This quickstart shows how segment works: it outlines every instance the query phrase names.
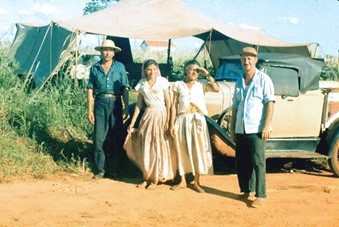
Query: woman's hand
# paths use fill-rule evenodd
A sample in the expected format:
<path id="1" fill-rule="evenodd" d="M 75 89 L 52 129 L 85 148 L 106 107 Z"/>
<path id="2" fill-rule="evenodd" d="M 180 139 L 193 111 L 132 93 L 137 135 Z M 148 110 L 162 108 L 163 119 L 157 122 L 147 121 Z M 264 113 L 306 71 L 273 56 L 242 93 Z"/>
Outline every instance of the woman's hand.
<path id="1" fill-rule="evenodd" d="M 122 114 L 123 120 L 124 120 L 128 119 L 129 115 L 129 111 L 127 107 L 125 107 L 122 112 Z"/>
<path id="2" fill-rule="evenodd" d="M 169 129 L 170 135 L 174 138 L 175 135 L 175 131 L 174 126 L 170 126 Z"/>
<path id="3" fill-rule="evenodd" d="M 132 132 L 133 126 L 135 124 L 130 124 L 127 128 L 127 132 L 130 133 Z"/>
<path id="4" fill-rule="evenodd" d="M 163 128 L 164 132 L 166 132 L 169 128 L 169 123 L 167 122 L 165 122 Z"/>
<path id="5" fill-rule="evenodd" d="M 209 74 L 209 73 L 206 69 L 202 67 L 198 67 L 196 70 L 199 74 L 203 74 L 206 78 Z"/>

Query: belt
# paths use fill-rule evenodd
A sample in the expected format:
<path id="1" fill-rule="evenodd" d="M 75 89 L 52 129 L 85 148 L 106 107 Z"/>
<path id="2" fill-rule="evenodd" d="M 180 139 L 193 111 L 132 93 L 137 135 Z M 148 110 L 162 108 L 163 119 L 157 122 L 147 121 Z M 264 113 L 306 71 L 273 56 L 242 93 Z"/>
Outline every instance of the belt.
<path id="1" fill-rule="evenodd" d="M 116 98 L 120 98 L 120 95 L 116 95 L 108 93 L 104 94 L 106 93 L 102 94 L 98 94 L 97 97 L 111 98 L 116 99 Z"/>
<path id="2" fill-rule="evenodd" d="M 185 111 L 178 114 L 179 115 L 187 114 L 198 113 L 202 114 L 202 112 L 200 110 L 195 104 L 192 103 L 191 102 Z"/>

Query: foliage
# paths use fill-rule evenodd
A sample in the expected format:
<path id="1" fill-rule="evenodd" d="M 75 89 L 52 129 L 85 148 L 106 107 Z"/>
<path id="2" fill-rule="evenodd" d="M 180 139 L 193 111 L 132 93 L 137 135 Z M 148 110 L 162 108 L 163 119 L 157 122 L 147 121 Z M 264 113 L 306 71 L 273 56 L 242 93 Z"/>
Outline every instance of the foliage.
<path id="1" fill-rule="evenodd" d="M 16 76 L 15 71 L 17 63 L 7 57 L 7 49 L 0 49 L 0 142 L 1 146 L 0 153 L 0 182 L 5 181 L 13 177 L 19 177 L 32 176 L 38 178 L 42 178 L 54 173 L 69 173 L 81 175 L 89 174 L 93 165 L 91 158 L 92 144 L 91 138 L 93 129 L 88 123 L 86 105 L 87 101 L 85 87 L 78 81 L 71 79 L 69 75 L 69 70 L 66 66 L 56 75 L 40 90 L 27 90 L 24 86 L 24 80 Z M 182 79 L 183 67 L 184 62 L 194 58 L 196 53 L 192 52 L 186 52 L 174 51 L 172 55 L 173 63 L 172 80 Z M 167 52 L 141 52 L 133 52 L 135 61 L 141 63 L 146 57 L 153 57 L 160 63 L 167 63 Z M 328 58 L 325 63 L 330 73 L 328 79 L 333 78 L 338 79 L 338 70 L 339 64 L 337 58 Z M 200 54 L 196 59 L 209 70 L 213 76 L 214 73 L 211 62 Z M 135 102 L 137 95 L 135 91 L 130 92 L 130 103 Z"/>
<path id="2" fill-rule="evenodd" d="M 321 79 L 326 80 L 334 80 L 339 81 L 339 58 L 335 57 L 332 57 L 328 56 L 325 60 L 325 65 L 320 75 Z"/>
<path id="3" fill-rule="evenodd" d="M 86 5 L 84 9 L 83 8 L 84 14 L 85 15 L 90 14 L 94 12 L 96 12 L 102 10 L 106 8 L 114 3 L 119 2 L 119 0 L 91 0 L 90 2 L 86 3 Z"/>
<path id="4" fill-rule="evenodd" d="M 206 55 L 200 54 L 196 57 L 196 52 L 194 51 L 174 51 L 171 55 L 172 68 L 171 76 L 170 74 L 169 79 L 170 81 L 174 81 L 181 80 L 183 75 L 183 66 L 186 61 L 189 60 L 193 59 L 195 56 L 197 61 L 209 71 L 211 75 L 214 75 L 214 70 L 211 62 L 209 58 L 206 58 Z M 142 63 L 147 58 L 151 57 L 157 60 L 158 63 L 167 63 L 167 52 L 163 51 L 134 51 L 133 56 L 134 62 L 138 63 Z"/>
<path id="5" fill-rule="evenodd" d="M 61 68 L 60 72 L 47 82 L 42 89 L 27 89 L 24 84 L 25 78 L 17 77 L 15 71 L 18 64 L 7 57 L 7 49 L 2 49 L 0 53 L 0 129 L 2 133 L 0 137 L 1 144 L 0 157 L 0 182 L 11 177 L 31 175 L 38 178 L 42 178 L 50 174 L 64 172 L 79 174 L 88 174 L 93 166 L 91 158 L 92 142 L 91 138 L 93 129 L 87 120 L 86 98 L 85 83 L 71 79 L 69 75 L 71 63 L 67 64 Z M 184 61 L 191 59 L 196 55 L 192 52 L 173 52 L 173 74 L 181 75 Z M 152 57 L 156 58 L 159 63 L 166 63 L 167 53 L 152 53 Z M 151 53 L 137 52 L 134 57 L 136 62 L 141 62 Z M 131 90 L 130 97 L 130 103 L 136 102 L 137 94 Z M 198 60 L 202 63 L 204 60 L 199 55 Z"/>
<path id="6" fill-rule="evenodd" d="M 3 51 L 0 57 L 0 125 L 1 134 L 0 139 L 1 143 L 0 158 L 0 181 L 6 177 L 12 177 L 26 175 L 31 175 L 35 177 L 43 177 L 49 174 L 61 171 L 80 174 L 87 173 L 90 166 L 88 159 L 88 153 L 91 142 L 89 138 L 91 136 L 92 128 L 87 122 L 86 101 L 86 93 L 83 87 L 77 86 L 66 76 L 59 75 L 58 77 L 51 81 L 41 90 L 35 90 L 27 91 L 23 86 L 23 82 L 15 73 L 15 69 L 16 63 L 7 58 Z"/>

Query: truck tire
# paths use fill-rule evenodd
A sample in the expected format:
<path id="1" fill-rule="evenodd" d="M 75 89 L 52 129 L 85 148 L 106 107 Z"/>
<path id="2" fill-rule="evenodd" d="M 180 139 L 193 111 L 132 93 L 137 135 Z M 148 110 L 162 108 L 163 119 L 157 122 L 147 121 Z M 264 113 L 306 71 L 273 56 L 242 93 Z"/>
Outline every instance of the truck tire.
<path id="1" fill-rule="evenodd" d="M 329 156 L 328 163 L 331 170 L 337 178 L 338 176 L 339 178 L 339 133 L 337 132 L 333 138 L 330 147 L 329 152 Z"/>
<path id="2" fill-rule="evenodd" d="M 226 131 L 226 133 L 230 135 L 230 128 L 232 127 L 230 127 L 232 115 L 232 108 L 229 108 L 225 110 L 219 117 L 217 121 L 217 122 L 220 126 L 222 128 Z"/>

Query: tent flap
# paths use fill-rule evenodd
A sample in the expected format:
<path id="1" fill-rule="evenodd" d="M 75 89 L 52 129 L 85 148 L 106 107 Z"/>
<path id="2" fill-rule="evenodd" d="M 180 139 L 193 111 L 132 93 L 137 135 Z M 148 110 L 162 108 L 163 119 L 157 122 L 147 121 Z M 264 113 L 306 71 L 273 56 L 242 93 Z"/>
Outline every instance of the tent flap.
<path id="1" fill-rule="evenodd" d="M 11 49 L 12 56 L 16 58 L 20 64 L 19 74 L 34 74 L 34 80 L 37 86 L 41 85 L 46 78 L 55 70 L 62 54 L 70 44 L 73 38 L 72 33 L 80 32 L 105 35 L 113 37 L 122 41 L 129 38 L 138 39 L 153 39 L 158 40 L 188 37 L 194 36 L 206 41 L 205 43 L 214 67 L 216 69 L 219 63 L 219 58 L 225 56 L 239 54 L 242 47 L 250 45 L 259 48 L 259 52 L 271 52 L 292 53 L 306 56 L 310 56 L 309 44 L 292 44 L 270 36 L 260 29 L 251 29 L 229 24 L 223 24 L 190 9 L 179 0 L 124 0 L 104 10 L 77 18 L 68 20 L 57 20 L 52 22 L 46 26 L 30 26 L 19 24 L 17 26 L 17 34 Z M 210 39 L 208 35 L 212 35 Z"/>
<path id="2" fill-rule="evenodd" d="M 262 29 L 245 28 L 231 24 L 224 24 L 203 15 L 190 9 L 179 0 L 124 0 L 104 10 L 70 20 L 62 20 L 56 21 L 58 24 L 70 30 L 78 30 L 93 34 L 101 34 L 111 36 L 138 39 L 167 39 L 180 38 L 194 36 L 205 41 L 212 31 L 211 43 L 205 45 L 211 46 L 210 55 L 215 68 L 218 66 L 219 58 L 225 56 L 232 55 L 240 53 L 241 48 L 247 45 L 260 46 L 259 51 L 290 53 L 299 54 L 305 56 L 310 56 L 309 44 L 292 44 L 266 34 Z"/>
<path id="3" fill-rule="evenodd" d="M 53 23 L 49 23 L 51 24 L 39 27 L 21 24 L 17 24 L 17 32 L 9 53 L 10 56 L 15 58 L 19 62 L 19 67 L 17 71 L 18 74 L 32 74 L 34 75 L 33 79 L 36 86 L 40 87 L 45 80 L 53 71 L 58 64 L 62 54 L 68 47 L 72 39 L 72 32 Z"/>

